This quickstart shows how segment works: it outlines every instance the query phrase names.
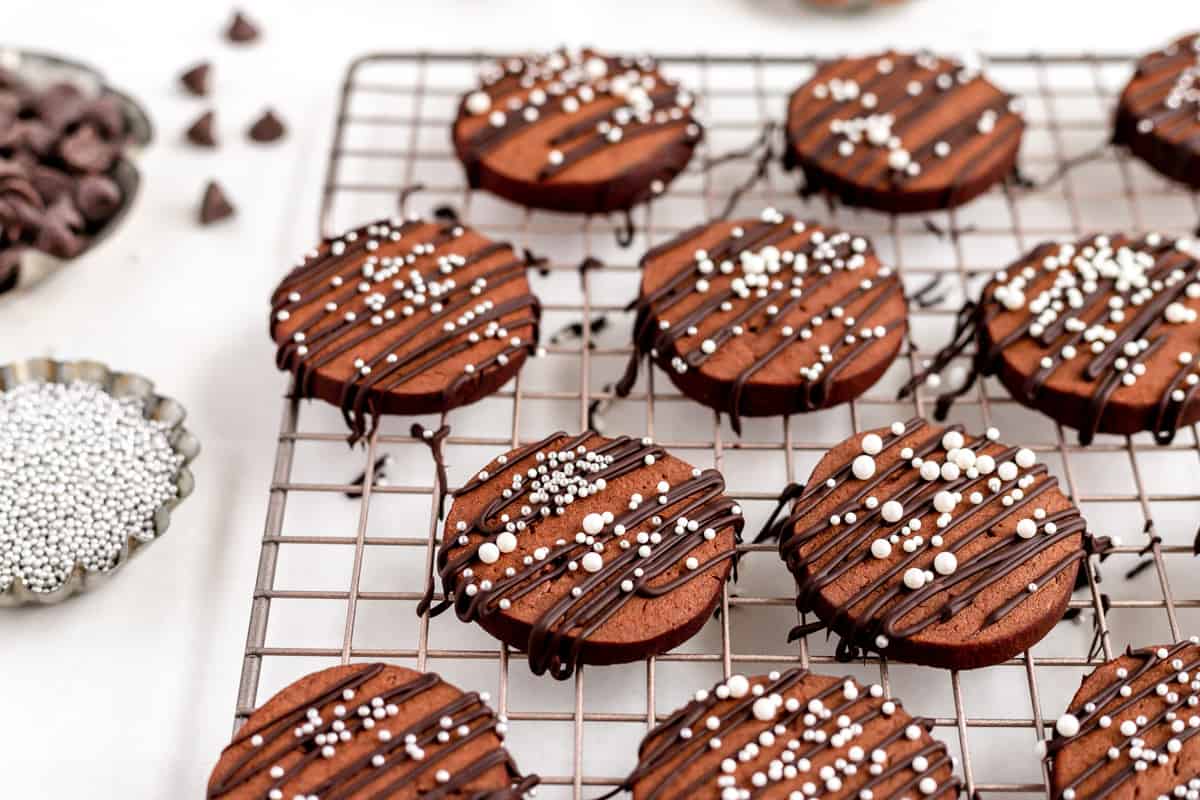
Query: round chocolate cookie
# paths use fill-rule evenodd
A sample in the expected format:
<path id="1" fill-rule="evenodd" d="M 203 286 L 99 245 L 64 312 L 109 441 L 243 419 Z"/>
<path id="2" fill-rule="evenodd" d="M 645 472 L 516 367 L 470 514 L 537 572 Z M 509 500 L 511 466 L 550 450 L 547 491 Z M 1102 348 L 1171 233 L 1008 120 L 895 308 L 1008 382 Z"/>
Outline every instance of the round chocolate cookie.
<path id="1" fill-rule="evenodd" d="M 802 168 L 805 178 L 805 193 L 823 193 L 849 204 L 900 213 L 946 209 L 966 203 L 1013 171 L 1024 127 L 1019 102 L 990 83 L 977 69 L 933 54 L 887 53 L 865 57 L 839 59 L 825 64 L 791 96 L 787 112 L 785 166 Z"/>
<path id="2" fill-rule="evenodd" d="M 821 460 L 778 528 L 780 553 L 797 582 L 797 609 L 816 614 L 820 622 L 794 629 L 793 637 L 828 627 L 844 638 L 837 651 L 843 659 L 874 650 L 892 659 L 952 669 L 968 669 L 1000 663 L 1038 642 L 1064 616 L 1080 563 L 1089 553 L 1084 520 L 1031 450 L 999 444 L 995 428 L 983 436 L 964 436 L 961 426 L 939 427 L 917 418 L 848 439 L 832 448 Z"/>
<path id="3" fill-rule="evenodd" d="M 370 224 L 321 243 L 283 280 L 272 296 L 270 332 L 278 346 L 277 366 L 295 373 L 297 394 L 340 405 L 355 440 L 367 435 L 370 418 L 383 414 L 433 414 L 474 402 L 495 391 L 516 375 L 529 353 L 537 350 L 540 306 L 526 279 L 527 262 L 510 244 L 494 242 L 462 224 L 393 219 Z"/>
<path id="4" fill-rule="evenodd" d="M 944 744 L 930 737 L 931 721 L 911 718 L 896 700 L 885 698 L 882 685 L 861 686 L 851 677 L 836 678 L 798 668 L 750 678 L 735 674 L 709 691 L 697 691 L 695 699 L 652 730 L 639 746 L 639 764 L 621 787 L 631 791 L 635 800 L 670 800 L 674 798 L 705 798 L 735 800 L 751 797 L 822 797 L 831 800 L 883 800 L 887 798 L 957 798 L 961 781 L 953 773 L 954 763 Z"/>
<path id="5" fill-rule="evenodd" d="M 660 193 L 688 163 L 703 131 L 692 115 L 693 95 L 663 77 L 653 59 L 611 57 L 588 50 L 565 50 L 543 55 L 507 59 L 487 66 L 481 73 L 479 88 L 463 96 L 453 128 L 453 143 L 472 187 L 483 188 L 523 206 L 578 213 L 599 213 L 627 209 Z"/>
<path id="6" fill-rule="evenodd" d="M 377 663 L 343 665 L 312 673 L 287 687 L 254 712 L 222 754 L 209 780 L 207 798 L 287 800 L 318 797 L 322 800 L 363 800 L 367 798 L 474 798 L 478 800 L 513 800 L 525 796 L 538 782 L 537 776 L 522 776 L 502 743 L 507 724 L 490 709 L 486 693 L 464 693 L 432 673 L 422 673 L 398 666 Z"/>
<path id="7" fill-rule="evenodd" d="M 1138 62 L 1135 73 L 1121 94 L 1115 118 L 1114 144 L 1123 145 L 1163 175 L 1193 187 L 1200 187 L 1200 34 L 1192 33 L 1180 38 L 1165 48 L 1146 55 Z"/>
<path id="8" fill-rule="evenodd" d="M 735 501 L 723 495 L 724 480 L 718 471 L 695 469 L 650 441 L 624 436 L 610 439 L 591 432 L 573 436 L 561 432 L 497 458 L 455 493 L 437 557 L 437 570 L 447 599 L 433 613 L 453 605 L 461 620 L 475 621 L 497 638 L 527 653 L 532 671 L 567 679 L 579 664 L 623 663 L 666 652 L 694 635 L 714 611 L 732 567 L 743 519 Z M 417 609 L 422 612 L 431 604 L 428 597 Z"/>
<path id="9" fill-rule="evenodd" d="M 1083 681 L 1067 712 L 1057 719 L 1052 739 L 1038 742 L 1039 755 L 1051 759 L 1052 798 L 1059 800 L 1133 800 L 1137 798 L 1200 798 L 1200 659 L 1200 639 L 1193 637 L 1177 644 L 1132 650 L 1102 665 Z"/>
<path id="10" fill-rule="evenodd" d="M 880 264 L 867 238 L 797 220 L 768 208 L 758 220 L 715 221 L 692 229 L 647 253 L 641 261 L 643 275 L 633 334 L 635 349 L 626 373 L 616 387 L 617 396 L 626 396 L 633 387 L 642 355 L 649 354 L 683 393 L 711 408 L 729 413 L 734 430 L 740 432 L 740 417 L 778 415 L 829 407 L 858 397 L 881 377 L 898 353 L 907 331 L 907 308 L 901 282 L 891 269 Z"/>
<path id="11" fill-rule="evenodd" d="M 1075 243 L 1046 243 L 995 276 L 984 289 L 979 303 L 964 307 L 956 339 L 935 362 L 944 363 L 975 336 L 976 353 L 972 378 L 939 401 L 939 414 L 944 415 L 954 397 L 966 392 L 978 375 L 996 375 L 1018 401 L 1078 430 L 1080 442 L 1087 445 L 1097 432 L 1124 434 L 1151 430 L 1159 443 L 1171 442 L 1177 428 L 1200 420 L 1197 388 L 1200 383 L 1200 320 L 1200 250 L 1195 243 L 1151 233 L 1137 239 L 1118 234 L 1090 236 Z"/>

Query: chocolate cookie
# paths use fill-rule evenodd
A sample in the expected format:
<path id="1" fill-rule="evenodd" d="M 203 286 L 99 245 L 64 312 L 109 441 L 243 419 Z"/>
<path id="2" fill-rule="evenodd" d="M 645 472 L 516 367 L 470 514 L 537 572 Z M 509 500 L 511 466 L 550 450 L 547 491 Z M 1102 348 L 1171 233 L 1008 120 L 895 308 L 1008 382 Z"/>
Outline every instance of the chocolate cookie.
<path id="1" fill-rule="evenodd" d="M 340 405 L 355 440 L 367 435 L 371 416 L 378 425 L 378 415 L 438 413 L 480 400 L 515 376 L 529 353 L 537 349 L 540 306 L 526 279 L 526 261 L 510 244 L 495 242 L 457 222 L 428 222 L 412 218 L 379 221 L 321 243 L 285 278 L 273 294 L 270 333 L 278 345 L 277 365 L 296 374 L 296 392 Z"/>
<path id="2" fill-rule="evenodd" d="M 623 437 L 611 439 L 590 432 L 574 436 L 561 432 L 496 458 L 455 494 L 437 557 L 437 570 L 447 599 L 433 613 L 453 605 L 460 619 L 477 622 L 489 633 L 527 654 L 533 672 L 565 679 L 581 664 L 623 663 L 666 652 L 694 635 L 714 611 L 731 570 L 743 521 L 739 506 L 724 494 L 724 479 L 716 470 L 697 470 L 650 441 Z M 418 609 L 422 613 L 431 605 L 428 596 Z"/>
<path id="3" fill-rule="evenodd" d="M 1064 616 L 1080 562 L 1087 557 L 1086 523 L 1031 450 L 999 444 L 995 428 L 983 436 L 964 436 L 961 426 L 939 427 L 917 418 L 848 439 L 832 448 L 821 460 L 777 529 L 780 553 L 797 582 L 797 609 L 816 614 L 820 622 L 795 628 L 792 638 L 827 627 L 844 637 L 837 651 L 843 659 L 874 650 L 892 659 L 952 669 L 967 669 L 1000 663 L 1035 644 Z"/>
<path id="4" fill-rule="evenodd" d="M 992 278 L 981 294 L 981 301 L 963 308 L 954 341 L 933 361 L 935 370 L 949 361 L 973 340 L 977 351 L 969 381 L 939 399 L 938 415 L 943 418 L 953 400 L 968 390 L 978 375 L 996 375 L 1018 401 L 1078 430 L 1080 443 L 1088 444 L 1097 432 L 1122 434 L 1151 430 L 1159 443 L 1171 442 L 1177 428 L 1200 420 L 1197 387 L 1200 383 L 1200 322 L 1196 321 L 1200 304 L 1200 246 L 1154 233 L 1136 239 L 1119 234 L 1089 236 L 1075 243 L 1046 243 Z"/>
<path id="5" fill-rule="evenodd" d="M 420 673 L 403 667 L 377 663 L 338 666 L 310 674 L 289 686 L 254 712 L 224 751 L 212 774 L 207 788 L 207 798 L 290 800 L 298 797 L 328 800 L 375 797 L 400 798 L 470 798 L 498 800 L 521 798 L 539 782 L 536 776 L 523 777 L 501 743 L 507 726 L 488 706 L 488 695 L 461 691 L 432 673 Z"/>
<path id="6" fill-rule="evenodd" d="M 735 800 L 752 796 L 870 800 L 905 797 L 957 798 L 961 781 L 953 773 L 953 761 L 945 745 L 929 736 L 932 721 L 912 718 L 896 700 L 885 698 L 882 685 L 861 686 L 850 676 L 836 678 L 798 668 L 751 678 L 735 674 L 709 691 L 698 691 L 693 700 L 651 731 L 639 746 L 639 764 L 622 785 L 638 800 L 667 800 L 671 798 L 705 798 Z"/>
<path id="7" fill-rule="evenodd" d="M 453 130 L 453 141 L 471 187 L 485 189 L 523 206 L 578 213 L 599 213 L 627 209 L 662 192 L 689 161 L 703 130 L 692 116 L 693 96 L 662 76 L 652 58 L 617 58 L 586 50 L 565 50 L 543 55 L 507 59 L 488 66 L 480 73 L 480 87 L 462 97 Z"/>
<path id="8" fill-rule="evenodd" d="M 1193 187 L 1200 187 L 1200 34 L 1192 33 L 1180 38 L 1165 48 L 1151 53 L 1139 60 L 1135 73 L 1121 94 L 1115 118 L 1114 143 L 1124 146 L 1162 174 Z"/>
<path id="9" fill-rule="evenodd" d="M 1024 126 L 1019 101 L 995 87 L 975 68 L 932 54 L 889 53 L 836 60 L 825 64 L 790 97 L 787 111 L 785 166 L 802 168 L 805 178 L 805 193 L 824 193 L 848 204 L 899 213 L 946 209 L 966 203 L 1009 174 L 1014 168 Z"/>
<path id="10" fill-rule="evenodd" d="M 1039 754 L 1051 760 L 1052 797 L 1061 800 L 1157 798 L 1194 798 L 1200 795 L 1200 650 L 1200 639 L 1194 637 L 1178 644 L 1132 650 L 1100 666 L 1082 682 L 1066 713 L 1056 720 L 1054 737 L 1038 744 Z"/>
<path id="11" fill-rule="evenodd" d="M 729 414 L 735 431 L 740 432 L 740 417 L 787 414 L 829 407 L 858 397 L 881 377 L 898 353 L 907 329 L 907 309 L 900 278 L 880 263 L 867 238 L 801 221 L 768 208 L 758 220 L 715 221 L 692 229 L 646 253 L 641 262 L 643 276 L 633 335 L 635 351 L 615 393 L 625 397 L 633 387 L 642 355 L 649 354 L 683 393 L 703 404 Z"/>

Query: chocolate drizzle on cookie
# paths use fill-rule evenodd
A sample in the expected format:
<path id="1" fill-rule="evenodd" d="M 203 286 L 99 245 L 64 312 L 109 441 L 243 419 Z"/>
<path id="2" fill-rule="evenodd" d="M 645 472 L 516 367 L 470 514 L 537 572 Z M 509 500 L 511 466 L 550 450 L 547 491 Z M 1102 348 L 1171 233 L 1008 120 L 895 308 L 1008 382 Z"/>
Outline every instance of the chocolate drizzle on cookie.
<path id="1" fill-rule="evenodd" d="M 510 244 L 489 242 L 460 225 L 394 219 L 351 231 L 312 250 L 276 289 L 272 301 L 271 333 L 278 343 L 277 365 L 296 374 L 296 392 L 303 397 L 315 396 L 322 372 L 341 373 L 338 400 L 354 441 L 369 435 L 389 408 L 389 393 L 404 392 L 410 382 L 445 373 L 447 364 L 463 364 L 432 390 L 433 400 L 409 408 L 399 403 L 397 413 L 444 411 L 475 399 L 482 381 L 495 381 L 513 372 L 527 354 L 537 350 L 540 303 L 527 289 L 525 261 Z"/>
<path id="2" fill-rule="evenodd" d="M 549 54 L 506 59 L 481 70 L 481 87 L 463 96 L 455 126 L 455 145 L 471 186 L 491 189 L 524 204 L 570 211 L 604 212 L 625 209 L 663 192 L 666 186 L 686 164 L 704 131 L 692 116 L 693 95 L 663 78 L 653 59 L 606 57 L 589 50 L 561 50 Z M 514 163 L 496 169 L 503 176 L 490 181 L 486 160 L 493 152 L 518 141 L 522 152 L 543 152 L 545 160 L 528 175 L 513 177 L 522 171 Z M 624 150 L 628 153 L 629 165 L 602 180 L 580 179 L 577 167 Z M 544 198 L 520 190 L 512 184 L 545 185 L 573 182 L 599 184 L 586 199 L 568 197 L 549 188 Z M 659 137 L 668 130 L 674 134 L 647 154 L 626 146 L 645 137 Z"/>
<path id="3" fill-rule="evenodd" d="M 226 749 L 226 753 L 240 748 L 245 751 L 226 764 L 224 757 L 211 778 L 206 796 L 211 800 L 238 795 L 249 796 L 248 784 L 270 781 L 252 796 L 273 798 L 318 797 L 322 800 L 344 800 L 357 796 L 390 796 L 402 788 L 428 784 L 429 788 L 419 793 L 423 798 L 468 797 L 490 800 L 517 800 L 540 782 L 536 776 L 523 777 L 507 752 L 495 740 L 504 736 L 505 726 L 487 705 L 487 697 L 474 692 L 458 693 L 445 704 L 428 709 L 406 709 L 407 703 L 419 704 L 423 695 L 445 685 L 439 676 L 376 663 L 334 668 L 345 673 L 316 696 L 282 708 L 271 707 L 270 718 L 259 721 L 257 712 Z M 508 786 L 480 791 L 479 778 L 500 765 L 508 775 Z M 462 763 L 461 754 L 472 752 L 470 762 Z M 365 750 L 360 743 L 366 739 L 372 746 Z"/>
<path id="4" fill-rule="evenodd" d="M 792 789 L 791 796 L 840 798 L 927 797 L 958 797 L 961 780 L 952 773 L 952 760 L 944 744 L 929 738 L 932 721 L 911 718 L 895 700 L 885 698 L 882 685 L 861 686 L 851 677 L 823 676 L 798 668 L 753 678 L 735 675 L 703 692 L 652 730 L 639 745 L 639 764 L 619 788 L 632 791 L 639 800 L 718 796 L 725 800 L 780 795 Z"/>
<path id="5" fill-rule="evenodd" d="M 896 211 L 918 211 L 952 207 L 967 201 L 1011 170 L 1024 127 L 1020 101 L 996 89 L 981 74 L 978 68 L 928 54 L 886 53 L 880 56 L 840 60 L 822 67 L 816 76 L 793 94 L 788 106 L 786 168 L 803 168 L 807 193 L 821 192 L 841 198 L 844 202 Z"/>
<path id="6" fill-rule="evenodd" d="M 1117 113 L 1113 139 L 1114 143 L 1126 146 L 1166 176 L 1193 186 L 1200 186 L 1200 35 L 1190 33 L 1163 49 L 1143 57 L 1138 63 L 1134 76 L 1121 95 Z"/>
<path id="7" fill-rule="evenodd" d="M 822 622 L 796 627 L 791 639 L 828 627 L 845 637 L 845 651 L 866 650 L 940 666 L 969 666 L 957 656 L 954 664 L 940 664 L 941 656 L 922 653 L 923 634 L 948 625 L 952 640 L 967 645 L 1020 608 L 1066 605 L 1079 563 L 1089 554 L 1083 543 L 1087 523 L 1058 490 L 1058 482 L 1028 449 L 1000 445 L 994 428 L 984 436 L 967 437 L 959 425 L 943 429 L 917 418 L 862 436 L 848 458 L 826 456 L 775 532 L 781 555 L 797 580 L 797 608 L 802 612 L 816 611 Z M 998 662 L 1021 650 L 993 642 L 972 666 Z M 1015 571 L 1034 565 L 1038 571 L 1029 581 L 997 594 Z M 1045 619 L 1044 633 L 1063 615 L 1061 610 Z M 972 620 L 955 619 L 969 609 Z M 1030 627 L 1043 626 L 1040 617 Z"/>
<path id="8" fill-rule="evenodd" d="M 636 381 L 641 358 L 649 353 L 674 379 L 700 369 L 727 347 L 733 352 L 751 350 L 732 379 L 724 379 L 718 402 L 703 401 L 729 414 L 734 431 L 740 433 L 746 393 L 755 391 L 754 377 L 778 359 L 802 354 L 795 387 L 784 413 L 825 408 L 835 400 L 830 390 L 843 371 L 881 340 L 893 337 L 896 351 L 907 323 L 905 317 L 894 318 L 895 304 L 888 301 L 903 295 L 899 279 L 887 266 L 880 266 L 866 238 L 801 222 L 768 208 L 759 219 L 733 224 L 728 235 L 706 249 L 691 249 L 712 227 L 700 225 L 647 252 L 640 264 L 647 273 L 655 262 L 677 255 L 678 264 L 665 279 L 644 289 L 635 305 L 634 352 L 615 392 L 627 397 Z M 814 305 L 810 300 L 817 292 L 835 290 L 826 304 Z M 770 347 L 754 347 L 755 340 L 766 340 Z"/>
<path id="9" fill-rule="evenodd" d="M 1089 444 L 1097 432 L 1129 433 L 1150 429 L 1159 444 L 1171 442 L 1177 428 L 1200 418 L 1200 404 L 1194 402 L 1200 381 L 1200 322 L 1200 264 L 1195 243 L 1151 233 L 1136 240 L 1118 234 L 1089 236 L 1075 243 L 1041 245 L 1021 261 L 995 275 L 983 291 L 980 302 L 962 307 L 951 343 L 900 392 L 903 397 L 975 343 L 972 371 L 964 384 L 938 397 L 936 417 L 943 420 L 954 400 L 970 389 L 979 376 L 999 375 L 1016 399 L 1078 429 L 1080 443 Z"/>
<path id="10" fill-rule="evenodd" d="M 1200 791 L 1200 776 L 1193 755 L 1179 755 L 1200 732 L 1200 639 L 1193 638 L 1172 645 L 1128 650 L 1125 655 L 1098 668 L 1097 673 L 1085 680 L 1068 711 L 1056 720 L 1054 737 L 1039 743 L 1039 755 L 1053 759 L 1053 797 L 1062 800 L 1109 797 L 1131 783 L 1130 796 L 1193 797 Z M 1099 757 L 1081 760 L 1073 756 L 1077 753 L 1099 753 Z"/>
<path id="11" fill-rule="evenodd" d="M 436 615 L 453 605 L 460 620 L 485 622 L 529 602 L 541 602 L 547 592 L 560 595 L 535 616 L 525 648 L 533 672 L 565 680 L 582 662 L 587 639 L 635 599 L 639 608 L 705 576 L 727 577 L 736 550 L 713 540 L 740 532 L 743 522 L 738 503 L 724 495 L 724 480 L 718 471 L 693 469 L 689 478 L 673 485 L 662 479 L 649 495 L 613 496 L 612 511 L 586 513 L 574 535 L 567 533 L 552 542 L 537 539 L 538 529 L 567 514 L 576 500 L 613 492 L 611 485 L 670 457 L 659 444 L 626 436 L 610 439 L 589 432 L 574 436 L 559 432 L 500 457 L 458 490 L 437 557 L 437 572 L 447 600 L 431 610 Z M 464 517 L 457 505 L 475 498 L 482 504 Z M 432 587 L 417 612 L 432 608 Z M 701 560 L 695 552 L 712 553 Z"/>

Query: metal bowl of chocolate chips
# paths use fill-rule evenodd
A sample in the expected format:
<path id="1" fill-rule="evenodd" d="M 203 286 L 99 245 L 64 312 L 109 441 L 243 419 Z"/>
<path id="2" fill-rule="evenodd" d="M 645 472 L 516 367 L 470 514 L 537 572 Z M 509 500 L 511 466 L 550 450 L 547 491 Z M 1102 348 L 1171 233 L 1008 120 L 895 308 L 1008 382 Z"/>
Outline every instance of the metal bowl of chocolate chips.
<path id="1" fill-rule="evenodd" d="M 139 104 L 107 84 L 102 74 L 91 67 L 54 55 L 0 47 L 0 293 L 28 287 L 95 247 L 115 230 L 134 201 L 141 180 L 133 161 L 153 137 L 149 117 Z"/>

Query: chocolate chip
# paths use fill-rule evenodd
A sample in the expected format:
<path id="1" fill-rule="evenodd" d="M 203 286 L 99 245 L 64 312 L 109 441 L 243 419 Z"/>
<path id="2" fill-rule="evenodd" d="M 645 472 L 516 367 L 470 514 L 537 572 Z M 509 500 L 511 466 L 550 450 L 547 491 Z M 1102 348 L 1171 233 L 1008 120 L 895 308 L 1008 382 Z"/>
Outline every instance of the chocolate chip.
<path id="1" fill-rule="evenodd" d="M 0 161 L 0 241 L 17 241 L 27 234 L 35 231 L 41 223 L 44 207 L 41 199 L 29 178 L 27 168 L 12 161 Z"/>
<path id="2" fill-rule="evenodd" d="M 237 43 L 247 43 L 256 40 L 259 36 L 259 28 L 249 20 L 241 11 L 235 11 L 232 21 L 226 31 L 226 36 L 229 41 Z"/>
<path id="3" fill-rule="evenodd" d="M 180 81 L 187 91 L 196 96 L 208 96 L 211 65 L 207 62 L 201 62 L 186 70 L 180 77 Z"/>
<path id="4" fill-rule="evenodd" d="M 285 133 L 285 127 L 281 119 L 277 117 L 271 109 L 266 109 L 263 113 L 252 125 L 247 132 L 251 140 L 258 142 L 273 142 L 283 137 Z"/>
<path id="5" fill-rule="evenodd" d="M 28 167 L 31 181 L 44 202 L 51 203 L 61 195 L 71 193 L 74 188 L 74 181 L 71 176 L 59 169 L 36 163 Z"/>
<path id="6" fill-rule="evenodd" d="M 87 99 L 79 88 L 69 83 L 56 83 L 38 95 L 36 110 L 40 118 L 54 131 L 61 132 L 74 123 L 80 120 L 88 103 Z"/>
<path id="7" fill-rule="evenodd" d="M 81 253 L 85 241 L 75 232 L 83 227 L 84 221 L 70 200 L 64 196 L 48 209 L 42 223 L 35 241 L 36 248 L 61 258 L 70 258 Z"/>
<path id="8" fill-rule="evenodd" d="M 83 217 L 94 223 L 101 223 L 111 218 L 121 206 L 123 197 L 120 187 L 113 179 L 102 175 L 93 175 L 82 178 L 76 188 L 76 204 Z"/>
<path id="9" fill-rule="evenodd" d="M 0 131 L 0 148 L 15 152 L 26 151 L 40 158 L 50 155 L 58 138 L 57 134 L 48 126 L 39 120 L 35 119 L 18 119 L 4 131 Z"/>
<path id="10" fill-rule="evenodd" d="M 117 148 L 100 136 L 94 126 L 86 123 L 59 144 L 59 153 L 68 166 L 79 172 L 88 173 L 106 172 L 112 165 L 117 155 Z"/>
<path id="11" fill-rule="evenodd" d="M 199 220 L 202 225 L 208 225 L 232 216 L 236 211 L 219 185 L 214 181 L 210 181 L 205 189 L 199 212 Z"/>
<path id="12" fill-rule="evenodd" d="M 215 116 L 214 112 L 210 110 L 201 115 L 187 130 L 185 134 L 188 141 L 198 146 L 207 147 L 215 147 L 217 143 L 214 128 Z"/>
<path id="13" fill-rule="evenodd" d="M 120 97 L 114 94 L 107 93 L 89 102 L 85 107 L 81 117 L 82 121 L 91 123 L 96 126 L 102 136 L 111 142 L 122 138 L 126 133 L 128 128 L 124 105 Z"/>

